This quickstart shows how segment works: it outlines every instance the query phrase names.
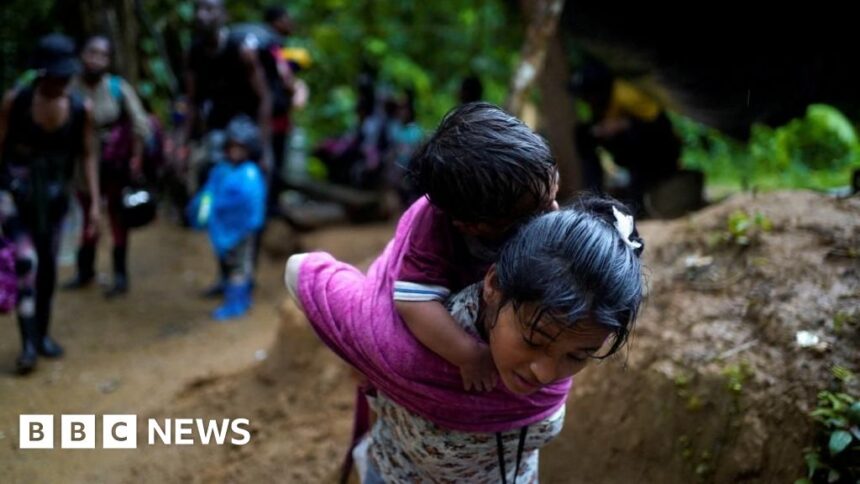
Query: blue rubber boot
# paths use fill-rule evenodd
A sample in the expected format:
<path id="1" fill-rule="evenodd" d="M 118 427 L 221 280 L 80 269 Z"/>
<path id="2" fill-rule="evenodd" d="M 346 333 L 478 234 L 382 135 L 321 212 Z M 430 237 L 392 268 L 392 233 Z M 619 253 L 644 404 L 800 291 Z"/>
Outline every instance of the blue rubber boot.
<path id="1" fill-rule="evenodd" d="M 225 289 L 225 300 L 223 304 L 213 312 L 213 318 L 217 321 L 223 321 L 238 318 L 245 315 L 250 308 L 251 303 L 250 286 L 246 283 L 239 284 L 229 283 Z"/>

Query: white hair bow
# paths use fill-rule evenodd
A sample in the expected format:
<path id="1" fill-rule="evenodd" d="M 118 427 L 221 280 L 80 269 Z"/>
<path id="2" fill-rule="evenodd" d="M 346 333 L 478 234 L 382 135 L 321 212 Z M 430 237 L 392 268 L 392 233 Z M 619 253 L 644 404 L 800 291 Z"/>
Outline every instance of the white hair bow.
<path id="1" fill-rule="evenodd" d="M 614 224 L 615 228 L 617 229 L 625 243 L 632 249 L 638 249 L 642 247 L 642 243 L 635 241 L 631 241 L 630 237 L 634 229 L 634 220 L 633 216 L 624 214 L 615 207 L 612 207 L 614 217 L 616 220 Z"/>

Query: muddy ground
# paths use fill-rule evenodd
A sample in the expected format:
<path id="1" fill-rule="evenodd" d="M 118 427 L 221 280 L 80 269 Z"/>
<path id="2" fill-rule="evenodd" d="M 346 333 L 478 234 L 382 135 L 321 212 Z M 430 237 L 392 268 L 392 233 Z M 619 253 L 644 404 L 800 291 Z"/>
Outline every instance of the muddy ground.
<path id="1" fill-rule="evenodd" d="M 0 337 L 0 482 L 325 482 L 333 479 L 350 432 L 353 392 L 347 369 L 321 346 L 283 294 L 282 264 L 297 242 L 305 249 L 325 249 L 345 260 L 363 265 L 382 248 L 391 231 L 391 224 L 332 228 L 298 237 L 277 224 L 266 234 L 255 307 L 249 317 L 229 324 L 216 324 L 207 317 L 214 303 L 195 296 L 213 277 L 214 265 L 204 236 L 160 223 L 134 234 L 131 265 L 133 292 L 123 301 L 104 302 L 97 287 L 78 293 L 60 293 L 56 301 L 54 334 L 66 347 L 69 355 L 61 361 L 41 361 L 37 373 L 23 379 L 10 373 L 19 344 L 14 319 L 3 316 Z M 627 353 L 586 370 L 578 379 L 568 405 L 568 421 L 562 436 L 541 453 L 543 482 L 790 482 L 804 474 L 803 449 L 813 441 L 809 416 L 817 391 L 834 385 L 833 365 L 860 371 L 860 199 L 837 200 L 800 192 L 737 197 L 675 222 L 643 222 L 650 294 Z M 19 413 L 138 414 L 140 423 L 151 417 L 250 418 L 253 438 L 248 446 L 148 446 L 140 430 L 138 450 L 17 450 Z M 773 227 L 768 231 L 752 230 L 749 247 L 725 240 L 727 216 L 739 208 L 764 215 Z M 803 349 L 795 341 L 800 329 L 819 336 L 819 344 Z M 857 394 L 856 381 L 848 389 Z"/>

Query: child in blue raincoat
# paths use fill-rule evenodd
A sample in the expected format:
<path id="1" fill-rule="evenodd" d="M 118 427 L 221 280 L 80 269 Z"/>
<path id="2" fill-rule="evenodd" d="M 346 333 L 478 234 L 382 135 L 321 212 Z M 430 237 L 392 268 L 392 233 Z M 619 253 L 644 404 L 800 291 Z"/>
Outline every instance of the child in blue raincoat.
<path id="1" fill-rule="evenodd" d="M 249 117 L 242 115 L 231 120 L 225 132 L 225 160 L 219 162 L 211 171 L 204 187 L 193 200 L 189 208 L 191 221 L 197 228 L 206 228 L 217 257 L 224 270 L 224 303 L 214 311 L 213 316 L 216 320 L 224 320 L 240 317 L 250 309 L 256 239 L 264 223 L 266 192 L 265 179 L 255 159 L 261 153 L 261 142 L 259 129 Z"/>

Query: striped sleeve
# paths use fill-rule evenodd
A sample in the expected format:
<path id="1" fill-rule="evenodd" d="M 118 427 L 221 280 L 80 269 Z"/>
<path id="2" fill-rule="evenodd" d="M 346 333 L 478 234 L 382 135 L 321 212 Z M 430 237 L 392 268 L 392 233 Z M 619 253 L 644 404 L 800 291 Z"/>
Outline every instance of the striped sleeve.
<path id="1" fill-rule="evenodd" d="M 397 301 L 422 302 L 431 301 L 442 301 L 446 299 L 451 291 L 442 286 L 434 285 L 421 284 L 403 281 L 395 281 L 393 299 Z"/>

